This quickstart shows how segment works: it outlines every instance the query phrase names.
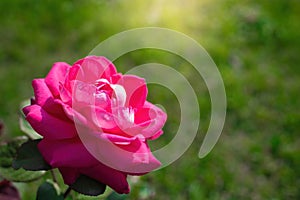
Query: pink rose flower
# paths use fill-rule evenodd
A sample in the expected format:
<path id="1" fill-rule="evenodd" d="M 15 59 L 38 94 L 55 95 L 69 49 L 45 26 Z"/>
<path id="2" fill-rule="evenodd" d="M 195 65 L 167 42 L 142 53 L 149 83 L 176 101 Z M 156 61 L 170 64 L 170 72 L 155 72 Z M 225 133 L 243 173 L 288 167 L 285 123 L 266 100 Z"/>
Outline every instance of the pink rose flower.
<path id="1" fill-rule="evenodd" d="M 45 160 L 54 168 L 58 168 L 61 173 L 66 184 L 71 185 L 82 174 L 90 177 L 109 186 L 119 193 L 129 193 L 129 187 L 126 179 L 127 175 L 139 175 L 147 173 L 159 167 L 160 163 L 152 154 L 147 144 L 147 140 L 157 139 L 162 133 L 162 128 L 166 120 L 166 114 L 160 109 L 146 100 L 147 94 L 147 87 L 144 79 L 133 75 L 123 75 L 117 72 L 115 66 L 104 57 L 89 56 L 78 61 L 72 66 L 62 62 L 55 63 L 45 79 L 34 79 L 32 83 L 35 97 L 30 105 L 23 109 L 26 119 L 31 125 L 43 138 L 38 147 Z"/>

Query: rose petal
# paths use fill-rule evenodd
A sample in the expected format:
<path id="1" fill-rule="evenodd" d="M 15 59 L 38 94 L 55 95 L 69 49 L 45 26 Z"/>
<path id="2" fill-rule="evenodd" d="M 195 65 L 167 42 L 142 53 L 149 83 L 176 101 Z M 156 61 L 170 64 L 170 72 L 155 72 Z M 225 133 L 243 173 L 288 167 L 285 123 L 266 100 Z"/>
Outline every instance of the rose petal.
<path id="1" fill-rule="evenodd" d="M 32 82 L 32 86 L 34 90 L 35 98 L 35 103 L 36 103 L 41 106 L 44 106 L 48 99 L 53 99 L 53 96 L 50 90 L 46 84 L 44 79 L 34 79 Z"/>
<path id="2" fill-rule="evenodd" d="M 115 73 L 117 74 L 113 74 L 110 78 L 110 83 L 113 84 L 117 84 L 118 81 L 122 78 L 122 74 L 120 73 Z"/>
<path id="3" fill-rule="evenodd" d="M 3 200 L 21 200 L 21 198 L 18 189 L 9 181 L 5 179 L 3 181 L 1 177 L 0 186 L 0 199 Z"/>
<path id="4" fill-rule="evenodd" d="M 135 114 L 135 125 L 127 129 L 123 129 L 122 131 L 132 136 L 139 134 L 143 135 L 144 137 L 148 139 L 155 138 L 159 135 L 156 134 L 161 130 L 165 123 L 167 118 L 167 115 L 161 109 L 154 105 L 146 101 L 144 107 L 142 108 L 137 109 L 136 113 Z M 156 137 L 153 136 L 156 135 Z"/>
<path id="5" fill-rule="evenodd" d="M 95 98 L 94 94 L 95 94 L 97 89 L 95 85 L 80 81 L 75 81 L 74 84 L 74 88 L 72 92 L 73 104 L 73 108 L 74 106 L 74 104 L 78 104 L 79 103 L 87 105 L 94 105 L 95 103 Z"/>
<path id="6" fill-rule="evenodd" d="M 55 99 L 52 94 L 47 85 L 46 84 L 44 79 L 35 79 L 32 81 L 32 85 L 34 90 L 35 97 L 35 101 L 32 103 L 40 105 L 43 109 L 49 113 L 54 115 L 61 119 L 66 120 L 68 119 L 64 112 L 63 106 L 64 106 L 62 102 L 58 99 Z"/>
<path id="7" fill-rule="evenodd" d="M 129 145 L 136 140 L 136 137 L 127 137 L 119 135 L 110 134 L 106 133 L 102 133 L 99 137 L 102 139 L 109 141 L 110 141 L 115 144 L 118 145 Z M 131 151 L 135 151 L 140 147 L 138 146 L 133 150 Z"/>
<path id="8" fill-rule="evenodd" d="M 69 70 L 66 76 L 65 81 L 63 84 L 63 85 L 70 94 L 72 93 L 73 89 L 74 80 L 76 80 L 77 74 L 80 73 L 80 65 L 76 64 L 77 65 L 73 65 Z"/>
<path id="9" fill-rule="evenodd" d="M 79 171 L 75 168 L 60 167 L 59 170 L 63 177 L 64 181 L 65 184 L 70 185 L 74 183 L 79 176 L 80 175 Z"/>
<path id="10" fill-rule="evenodd" d="M 147 138 L 153 137 L 159 130 L 161 130 L 165 123 L 167 119 L 167 116 L 165 112 L 163 111 L 158 107 L 146 101 L 144 107 L 145 108 L 149 108 L 148 114 L 149 118 L 150 116 L 151 122 L 145 129 L 144 127 L 141 133 L 143 135 Z"/>
<path id="11" fill-rule="evenodd" d="M 152 154 L 148 146 L 145 141 L 145 139 L 142 135 L 138 135 L 133 138 L 128 138 L 106 133 L 85 133 L 84 127 L 80 132 L 83 133 L 84 137 L 81 137 L 82 141 L 92 154 L 100 161 L 104 164 L 117 170 L 132 174 L 147 173 L 159 167 L 160 163 Z"/>
<path id="12" fill-rule="evenodd" d="M 85 168 L 81 169 L 80 170 L 81 173 L 93 178 L 94 179 L 98 180 L 100 182 L 105 184 L 109 186 L 117 192 L 122 194 L 123 193 L 129 193 L 130 189 L 128 183 L 126 179 L 126 174 L 111 168 L 101 163 L 100 162 L 97 166 L 89 168 Z"/>
<path id="13" fill-rule="evenodd" d="M 59 96 L 59 84 L 64 82 L 67 73 L 71 66 L 66 63 L 62 62 L 58 62 L 54 64 L 52 68 L 48 74 L 45 79 L 45 82 L 54 96 Z"/>
<path id="14" fill-rule="evenodd" d="M 79 138 L 72 138 L 74 139 L 69 139 L 53 141 L 51 140 L 43 139 L 38 145 L 38 147 L 41 153 L 45 159 L 51 166 L 55 168 L 56 167 L 60 168 L 63 167 L 75 168 L 90 167 L 96 165 L 98 162 L 87 150 L 82 143 Z"/>
<path id="15" fill-rule="evenodd" d="M 117 73 L 116 69 L 112 62 L 105 58 L 106 57 L 94 56 L 88 56 L 84 58 L 77 61 L 74 65 L 79 65 L 81 66 L 80 73 L 77 74 L 76 80 L 80 80 L 89 83 L 94 82 L 99 79 L 102 78 L 109 80 L 111 76 Z"/>
<path id="16" fill-rule="evenodd" d="M 75 121 L 85 125 L 85 126 L 95 130 L 104 129 L 106 130 L 115 128 L 117 126 L 114 120 L 114 116 L 112 114 L 101 108 L 93 105 L 82 105 L 81 108 L 78 104 L 76 107 L 75 117 L 77 117 Z"/>
<path id="17" fill-rule="evenodd" d="M 72 185 L 80 175 L 81 174 L 83 174 L 92 178 L 100 182 L 109 186 L 115 190 L 119 193 L 128 193 L 129 191 L 129 186 L 126 179 L 126 174 L 123 173 L 115 170 L 106 166 L 99 162 L 96 166 L 93 167 L 76 169 L 72 168 L 66 168 L 64 167 L 59 169 L 63 177 L 65 184 Z"/>
<path id="18" fill-rule="evenodd" d="M 118 82 L 117 84 L 122 85 L 124 88 L 126 92 L 127 97 L 125 106 L 128 107 L 132 106 L 130 107 L 137 108 L 143 106 L 145 101 L 146 101 L 147 93 L 148 93 L 146 84 L 144 79 L 133 75 L 124 75 Z"/>
<path id="19" fill-rule="evenodd" d="M 72 96 L 69 90 L 68 91 L 64 84 L 61 83 L 59 87 L 60 91 L 60 98 L 62 102 L 70 106 L 72 106 Z"/>
<path id="20" fill-rule="evenodd" d="M 77 134 L 75 126 L 70 122 L 62 120 L 53 116 L 49 114 L 42 108 L 38 105 L 31 105 L 24 108 L 23 111 L 26 116 L 26 120 L 29 122 L 33 129 L 41 135 L 48 139 L 64 139 L 69 138 L 76 137 Z"/>
<path id="21" fill-rule="evenodd" d="M 163 132 L 164 131 L 160 130 L 157 132 L 152 136 L 146 139 L 150 140 L 154 140 L 160 137 L 163 133 Z"/>

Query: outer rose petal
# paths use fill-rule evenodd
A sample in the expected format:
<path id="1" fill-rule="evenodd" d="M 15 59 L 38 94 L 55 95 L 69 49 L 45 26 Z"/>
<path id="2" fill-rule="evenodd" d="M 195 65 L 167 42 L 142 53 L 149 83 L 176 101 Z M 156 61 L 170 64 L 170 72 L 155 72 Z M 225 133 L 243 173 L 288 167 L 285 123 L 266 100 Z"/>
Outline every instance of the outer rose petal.
<path id="1" fill-rule="evenodd" d="M 55 167 L 62 168 L 60 167 L 75 168 L 90 167 L 96 165 L 99 161 L 96 160 L 86 149 L 78 137 L 73 139 L 71 139 L 59 140 L 55 141 L 44 139 L 38 144 L 38 147 L 41 153 L 45 159 L 51 166 L 55 168 Z"/>
<path id="2" fill-rule="evenodd" d="M 80 174 L 78 170 L 73 168 L 61 167 L 60 166 L 59 170 L 63 177 L 64 181 L 65 184 L 70 185 L 74 183 L 79 176 Z"/>
<path id="3" fill-rule="evenodd" d="M 149 138 L 147 139 L 152 140 L 154 140 L 160 137 L 163 133 L 162 129 L 161 131 L 160 129 L 159 131 Z"/>
<path id="4" fill-rule="evenodd" d="M 167 119 L 167 116 L 165 112 L 158 107 L 147 101 L 146 101 L 144 105 L 144 108 L 148 108 L 149 110 L 149 116 L 151 120 L 154 120 L 154 123 L 151 123 L 151 125 L 142 131 L 149 131 L 149 133 L 146 133 L 148 134 L 143 136 L 147 137 L 152 136 L 161 129 L 164 125 Z"/>
<path id="5" fill-rule="evenodd" d="M 56 116 L 61 119 L 65 120 L 68 118 L 67 117 L 64 112 L 63 106 L 64 106 L 60 100 L 59 99 L 55 99 L 52 94 L 45 82 L 45 79 L 35 79 L 32 81 L 32 85 L 33 87 L 35 96 L 35 100 L 34 104 L 38 104 L 39 105 L 45 110 L 49 113 L 50 113 Z"/>
<path id="6" fill-rule="evenodd" d="M 45 79 L 45 81 L 50 90 L 55 97 L 59 96 L 59 84 L 64 82 L 66 75 L 68 71 L 71 66 L 66 63 L 62 62 L 58 62 L 54 64 L 52 68 L 48 74 Z"/>
<path id="7" fill-rule="evenodd" d="M 65 183 L 69 185 L 73 184 L 80 175 L 81 173 L 109 186 L 115 190 L 120 193 L 128 193 L 129 191 L 129 187 L 128 183 L 126 179 L 126 174 L 108 167 L 102 164 L 103 163 L 98 163 L 98 165 L 88 168 L 82 168 L 78 169 L 70 168 L 58 168 L 61 173 L 63 177 Z"/>
<path id="8" fill-rule="evenodd" d="M 36 103 L 41 106 L 44 106 L 48 99 L 53 99 L 53 96 L 50 90 L 47 86 L 44 80 L 45 79 L 34 79 L 32 82 L 32 86 L 34 90 L 35 98 Z"/>
<path id="9" fill-rule="evenodd" d="M 64 86 L 66 90 L 71 94 L 73 90 L 73 83 L 75 79 L 76 81 L 77 74 L 78 74 L 80 69 L 80 65 L 76 64 L 77 65 L 74 65 L 69 69 L 65 79 L 63 83 L 63 88 Z"/>
<path id="10" fill-rule="evenodd" d="M 48 139 L 54 140 L 55 139 L 63 139 L 75 137 L 77 136 L 77 132 L 75 127 L 73 123 L 59 119 L 49 114 L 42 108 L 38 105 L 32 105 L 24 108 L 23 111 L 26 116 L 26 120 L 29 122 L 33 129 L 41 135 Z"/>
<path id="11" fill-rule="evenodd" d="M 90 130 L 79 129 L 79 133 L 85 137 L 81 137 L 82 141 L 93 155 L 100 161 L 104 164 L 111 167 L 124 172 L 131 174 L 143 173 L 147 173 L 159 167 L 160 163 L 152 154 L 142 135 L 136 135 L 138 136 L 129 138 L 115 135 L 107 133 L 87 132 Z"/>
<path id="12" fill-rule="evenodd" d="M 78 65 L 82 66 L 81 67 L 76 76 L 76 78 L 73 77 L 74 79 L 87 82 L 94 82 L 99 79 L 102 78 L 109 80 L 111 76 L 117 73 L 116 69 L 112 62 L 105 58 L 105 57 L 92 56 L 88 56 L 74 63 L 74 66 Z"/>
<path id="13" fill-rule="evenodd" d="M 97 166 L 89 168 L 85 168 L 81 169 L 80 170 L 81 173 L 93 178 L 109 186 L 117 192 L 120 193 L 129 193 L 129 187 L 128 183 L 126 179 L 126 175 L 125 174 L 121 172 L 106 166 L 101 163 L 100 162 Z"/>

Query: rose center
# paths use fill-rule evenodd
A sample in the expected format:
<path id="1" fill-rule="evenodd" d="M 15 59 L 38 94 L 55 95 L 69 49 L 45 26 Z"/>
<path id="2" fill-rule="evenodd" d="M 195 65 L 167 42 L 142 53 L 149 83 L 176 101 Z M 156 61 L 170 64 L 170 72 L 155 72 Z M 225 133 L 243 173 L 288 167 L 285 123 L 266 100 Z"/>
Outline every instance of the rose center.
<path id="1" fill-rule="evenodd" d="M 112 114 L 117 117 L 119 124 L 123 127 L 127 127 L 127 128 L 133 124 L 134 124 L 135 114 L 134 109 L 128 107 L 127 108 L 125 104 L 126 98 L 126 92 L 122 85 L 116 84 L 112 84 L 106 79 L 97 79 L 94 84 L 96 87 L 96 91 L 94 95 L 96 99 L 96 102 L 103 107 L 108 105 L 108 101 L 112 101 L 112 104 L 110 104 L 112 107 Z"/>
<path id="2" fill-rule="evenodd" d="M 97 80 L 96 80 L 94 84 L 96 87 L 96 95 L 99 94 L 106 93 L 110 98 L 113 92 L 113 90 L 111 86 L 111 85 L 107 79 L 99 79 Z"/>

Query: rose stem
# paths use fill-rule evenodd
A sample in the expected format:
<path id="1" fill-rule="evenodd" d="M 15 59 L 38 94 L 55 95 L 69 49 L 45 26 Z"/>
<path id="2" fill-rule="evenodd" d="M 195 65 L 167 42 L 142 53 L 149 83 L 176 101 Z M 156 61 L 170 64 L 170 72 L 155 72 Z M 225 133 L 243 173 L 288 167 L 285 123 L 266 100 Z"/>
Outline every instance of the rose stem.
<path id="1" fill-rule="evenodd" d="M 68 187 L 63 196 L 64 198 L 65 199 L 70 193 L 72 189 L 70 188 L 72 187 Z"/>
<path id="2" fill-rule="evenodd" d="M 50 170 L 52 177 L 53 181 L 56 183 L 57 183 L 57 179 L 55 173 L 53 169 Z"/>

